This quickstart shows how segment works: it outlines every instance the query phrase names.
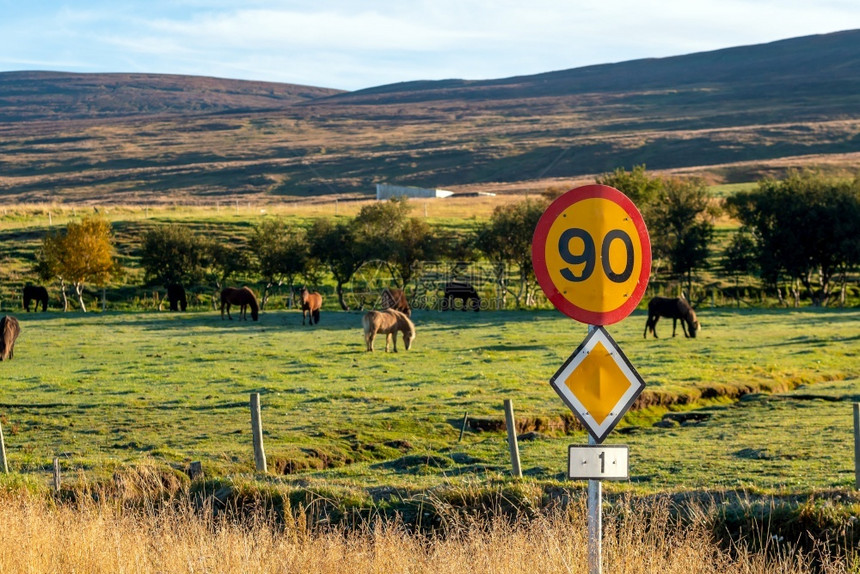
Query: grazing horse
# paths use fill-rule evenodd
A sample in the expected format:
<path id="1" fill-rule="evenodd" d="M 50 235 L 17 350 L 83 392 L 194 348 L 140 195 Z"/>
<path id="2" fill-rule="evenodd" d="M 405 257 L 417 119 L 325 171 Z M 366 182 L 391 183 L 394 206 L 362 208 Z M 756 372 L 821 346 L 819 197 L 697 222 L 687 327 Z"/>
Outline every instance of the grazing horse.
<path id="1" fill-rule="evenodd" d="M 463 303 L 463 312 L 470 308 L 475 311 L 479 311 L 481 299 L 473 286 L 467 283 L 459 282 L 450 282 L 445 285 L 444 294 L 444 299 L 442 302 L 442 310 L 454 309 L 454 299 L 461 299 Z"/>
<path id="2" fill-rule="evenodd" d="M 303 321 L 302 324 L 305 325 L 305 318 L 308 317 L 310 325 L 318 324 L 320 319 L 320 311 L 323 299 L 319 292 L 309 292 L 306 287 L 303 286 L 299 292 L 301 300 L 301 304 Z"/>
<path id="3" fill-rule="evenodd" d="M 49 300 L 48 293 L 45 287 L 41 286 L 36 286 L 28 283 L 23 289 L 23 304 L 26 311 L 30 312 L 30 305 L 31 301 L 35 301 L 34 311 L 35 309 L 36 311 L 41 303 L 43 313 L 47 310 L 48 300 Z"/>
<path id="4" fill-rule="evenodd" d="M 372 353 L 374 340 L 378 332 L 386 335 L 386 352 L 388 352 L 389 342 L 393 336 L 393 350 L 397 353 L 397 333 L 402 331 L 405 348 L 409 350 L 415 338 L 415 327 L 411 320 L 403 313 L 394 309 L 388 309 L 381 311 L 371 310 L 363 316 L 362 322 L 367 351 Z"/>
<path id="5" fill-rule="evenodd" d="M 20 326 L 18 321 L 14 316 L 5 315 L 0 320 L 0 361 L 8 360 L 13 358 L 14 345 L 17 338 L 20 333 Z"/>
<path id="6" fill-rule="evenodd" d="M 187 307 L 187 299 L 186 292 L 182 285 L 178 284 L 171 284 L 167 286 L 167 295 L 169 302 L 169 307 L 171 311 L 186 311 Z"/>
<path id="7" fill-rule="evenodd" d="M 235 288 L 228 287 L 221 291 L 221 316 L 223 321 L 226 306 L 227 316 L 231 321 L 230 308 L 231 304 L 240 306 L 240 315 L 243 320 L 247 320 L 246 313 L 246 308 L 250 306 L 252 319 L 257 322 L 258 318 L 259 306 L 254 292 L 249 287 Z"/>
<path id="8" fill-rule="evenodd" d="M 695 338 L 700 326 L 695 312 L 686 300 L 681 298 L 674 298 L 654 297 L 649 301 L 648 308 L 648 316 L 643 337 L 647 337 L 649 329 L 655 338 L 657 338 L 656 325 L 660 317 L 673 318 L 673 331 L 672 336 L 675 337 L 677 323 L 680 318 L 685 337 Z"/>
<path id="9" fill-rule="evenodd" d="M 411 310 L 405 294 L 403 290 L 391 288 L 385 288 L 382 293 L 381 300 L 381 304 L 383 309 L 391 308 L 399 311 L 403 313 L 409 318 L 411 315 Z"/>

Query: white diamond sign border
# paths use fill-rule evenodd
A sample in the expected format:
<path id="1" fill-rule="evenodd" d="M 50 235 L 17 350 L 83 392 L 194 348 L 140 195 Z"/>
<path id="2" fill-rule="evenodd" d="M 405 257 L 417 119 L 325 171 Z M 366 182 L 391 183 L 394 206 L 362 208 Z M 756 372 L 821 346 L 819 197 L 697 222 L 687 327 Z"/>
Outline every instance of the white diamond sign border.
<path id="1" fill-rule="evenodd" d="M 606 330 L 601 326 L 593 326 L 585 339 L 550 380 L 550 384 L 595 440 L 597 444 L 601 443 L 617 424 L 645 387 L 645 382 Z M 581 402 L 568 387 L 565 382 L 598 343 L 602 343 L 621 371 L 631 384 L 602 423 L 598 423 Z"/>

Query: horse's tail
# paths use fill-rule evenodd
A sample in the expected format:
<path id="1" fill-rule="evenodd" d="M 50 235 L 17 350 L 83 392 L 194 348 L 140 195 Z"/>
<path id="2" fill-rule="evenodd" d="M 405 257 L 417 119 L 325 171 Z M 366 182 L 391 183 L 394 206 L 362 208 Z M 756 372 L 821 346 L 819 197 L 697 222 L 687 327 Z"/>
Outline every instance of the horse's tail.
<path id="1" fill-rule="evenodd" d="M 318 324 L 320 319 L 320 309 L 318 308 L 314 310 L 313 309 L 312 316 L 315 324 Z"/>

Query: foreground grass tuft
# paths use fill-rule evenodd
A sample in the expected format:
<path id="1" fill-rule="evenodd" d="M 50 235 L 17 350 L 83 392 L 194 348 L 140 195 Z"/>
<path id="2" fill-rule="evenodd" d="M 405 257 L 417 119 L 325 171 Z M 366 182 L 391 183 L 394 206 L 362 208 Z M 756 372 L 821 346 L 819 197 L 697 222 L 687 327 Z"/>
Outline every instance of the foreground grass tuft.
<path id="1" fill-rule="evenodd" d="M 432 572 L 436 574 L 474 572 L 588 572 L 584 508 L 581 503 L 527 521 L 498 518 L 463 519 L 459 529 L 442 534 L 415 532 L 399 521 L 367 521 L 361 527 L 345 530 L 337 527 L 311 526 L 300 518 L 289 523 L 274 522 L 261 512 L 240 521 L 185 505 L 131 510 L 108 504 L 53 505 L 28 496 L 3 498 L 4 518 L 0 525 L 0 571 L 9 574 L 28 572 L 164 572 L 179 573 L 294 572 L 340 573 L 345 572 Z M 705 512 L 693 521 L 679 521 L 665 498 L 645 509 L 624 504 L 605 513 L 603 571 L 624 574 L 666 573 L 671 574 L 848 573 L 850 558 L 819 547 L 807 553 L 775 540 L 758 549 L 739 539 L 727 549 L 716 543 Z"/>

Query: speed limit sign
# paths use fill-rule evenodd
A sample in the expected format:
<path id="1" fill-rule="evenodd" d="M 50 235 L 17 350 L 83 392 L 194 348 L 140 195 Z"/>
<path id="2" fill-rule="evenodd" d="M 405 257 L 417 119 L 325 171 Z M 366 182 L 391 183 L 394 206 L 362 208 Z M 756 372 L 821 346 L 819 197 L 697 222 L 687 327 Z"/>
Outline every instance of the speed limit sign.
<path id="1" fill-rule="evenodd" d="M 570 190 L 555 200 L 542 215 L 535 230 L 532 246 L 532 259 L 536 277 L 544 293 L 558 310 L 577 321 L 593 325 L 606 325 L 616 323 L 630 314 L 644 295 L 651 269 L 651 243 L 643 218 L 631 200 L 617 189 L 603 185 L 588 185 Z"/>

